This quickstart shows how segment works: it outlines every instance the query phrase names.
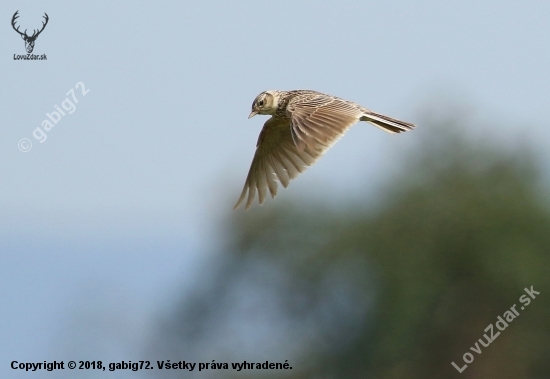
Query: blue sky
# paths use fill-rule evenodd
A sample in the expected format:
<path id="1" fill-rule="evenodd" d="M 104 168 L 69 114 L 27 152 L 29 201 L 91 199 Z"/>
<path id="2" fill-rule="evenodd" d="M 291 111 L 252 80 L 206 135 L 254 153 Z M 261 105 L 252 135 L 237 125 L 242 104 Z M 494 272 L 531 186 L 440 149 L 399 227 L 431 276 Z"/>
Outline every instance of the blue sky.
<path id="1" fill-rule="evenodd" d="M 240 194 L 264 117 L 247 118 L 253 98 L 265 89 L 312 89 L 343 97 L 390 116 L 419 123 L 427 110 L 444 113 L 450 106 L 466 120 L 475 120 L 480 129 L 468 131 L 478 138 L 512 145 L 525 140 L 544 152 L 550 139 L 546 117 L 550 95 L 550 3 L 539 1 L 414 1 L 320 1 L 160 2 L 100 1 L 82 4 L 54 1 L 20 3 L 8 0 L 0 3 L 0 94 L 3 124 L 0 148 L 0 294 L 4 304 L 0 317 L 1 376 L 23 377 L 7 368 L 8 360 L 66 359 L 71 343 L 96 341 L 91 352 L 126 359 L 146 336 L 153 319 L 169 306 L 178 288 L 192 286 L 217 245 L 219 227 Z M 412 133 L 392 137 L 364 124 L 353 128 L 324 158 L 265 206 L 270 207 L 287 198 L 308 194 L 337 205 L 369 184 L 373 194 L 389 172 L 393 172 L 424 132 L 421 125 Z M 39 27 L 47 11 L 49 23 L 37 40 L 34 53 L 47 55 L 47 61 L 14 61 L 13 54 L 25 54 L 24 43 L 9 23 L 17 9 L 22 30 Z M 61 118 L 41 144 L 32 134 L 67 97 L 70 90 L 75 89 L 76 111 Z M 32 149 L 24 154 L 17 147 L 22 137 L 32 141 Z M 102 322 L 86 320 L 90 312 L 105 316 Z M 82 333 L 79 326 L 91 324 L 96 332 Z M 114 335 L 103 345 L 98 336 Z M 78 82 L 89 90 L 84 97 Z"/>

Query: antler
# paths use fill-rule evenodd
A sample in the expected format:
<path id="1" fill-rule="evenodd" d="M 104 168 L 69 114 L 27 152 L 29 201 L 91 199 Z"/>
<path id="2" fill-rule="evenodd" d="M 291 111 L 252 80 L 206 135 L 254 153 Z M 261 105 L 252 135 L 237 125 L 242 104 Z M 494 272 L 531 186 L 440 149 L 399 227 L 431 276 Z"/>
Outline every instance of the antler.
<path id="1" fill-rule="evenodd" d="M 16 28 L 15 23 L 17 18 L 19 18 L 18 11 L 16 11 L 12 18 L 12 22 L 11 22 L 13 29 L 17 32 L 22 36 L 26 35 L 26 31 L 23 33 L 19 31 L 19 27 Z"/>
<path id="2" fill-rule="evenodd" d="M 19 18 L 18 11 L 16 11 L 12 18 L 12 22 L 11 22 L 13 29 L 17 32 L 22 36 L 26 37 L 26 39 L 33 40 L 37 38 L 39 34 L 43 31 L 49 20 L 47 13 L 42 17 L 46 19 L 45 20 L 42 27 L 39 31 L 35 30 L 33 30 L 33 35 L 29 37 L 26 33 L 27 29 L 23 33 L 19 31 L 19 27 L 16 28 L 16 19 Z"/>
<path id="3" fill-rule="evenodd" d="M 33 30 L 33 35 L 29 38 L 34 38 L 38 37 L 38 36 L 44 29 L 48 22 L 49 18 L 46 12 L 44 17 L 43 15 L 43 18 L 45 18 L 45 22 L 43 22 L 43 25 L 40 31 Z"/>

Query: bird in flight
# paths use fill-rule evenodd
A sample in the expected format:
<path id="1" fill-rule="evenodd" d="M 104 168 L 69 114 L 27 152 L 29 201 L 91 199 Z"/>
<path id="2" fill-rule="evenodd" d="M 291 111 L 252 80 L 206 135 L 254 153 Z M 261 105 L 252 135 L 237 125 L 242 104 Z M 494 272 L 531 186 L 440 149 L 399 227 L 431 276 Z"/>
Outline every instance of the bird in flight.
<path id="1" fill-rule="evenodd" d="M 277 180 L 286 188 L 291 180 L 295 178 L 309 166 L 313 164 L 353 125 L 359 121 L 365 121 L 389 133 L 399 133 L 411 130 L 416 126 L 414 124 L 398 120 L 369 110 L 356 103 L 333 96 L 310 90 L 302 90 L 284 91 L 270 90 L 260 93 L 254 100 L 249 118 L 259 114 L 271 116 L 264 125 L 259 136 L 255 154 L 241 194 L 234 208 L 235 210 L 246 199 L 246 210 L 251 206 L 257 193 L 260 205 L 264 202 L 267 192 L 274 198 L 277 192 Z"/>

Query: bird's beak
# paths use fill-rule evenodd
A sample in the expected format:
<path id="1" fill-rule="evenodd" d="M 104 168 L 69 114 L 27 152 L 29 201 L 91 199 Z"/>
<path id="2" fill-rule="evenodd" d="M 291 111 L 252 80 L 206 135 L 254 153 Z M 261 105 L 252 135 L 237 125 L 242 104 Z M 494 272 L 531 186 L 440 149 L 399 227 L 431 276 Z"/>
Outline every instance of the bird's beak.
<path id="1" fill-rule="evenodd" d="M 248 117 L 249 119 L 253 117 L 258 114 L 258 111 L 254 110 L 252 110 Z"/>

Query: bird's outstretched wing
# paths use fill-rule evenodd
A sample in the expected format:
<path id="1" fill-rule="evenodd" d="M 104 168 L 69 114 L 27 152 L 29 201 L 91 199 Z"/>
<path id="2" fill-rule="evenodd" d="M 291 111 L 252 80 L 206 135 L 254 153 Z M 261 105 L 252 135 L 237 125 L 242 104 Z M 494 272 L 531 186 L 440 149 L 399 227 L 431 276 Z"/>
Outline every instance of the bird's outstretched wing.
<path id="1" fill-rule="evenodd" d="M 360 117 L 365 113 L 359 105 L 331 96 L 318 93 L 297 96 L 290 100 L 287 106 L 287 115 L 291 121 L 291 131 L 293 139 L 297 147 L 300 151 L 307 147 L 312 148 L 318 144 L 322 144 L 328 148 L 334 144 L 352 125 L 359 121 Z"/>
<path id="2" fill-rule="evenodd" d="M 277 180 L 286 188 L 291 180 L 295 178 L 309 166 L 313 164 L 329 148 L 322 144 L 317 144 L 311 147 L 306 146 L 300 151 L 296 146 L 291 135 L 290 120 L 271 117 L 264 125 L 258 139 L 256 151 L 240 197 L 234 208 L 237 208 L 247 196 L 246 209 L 251 206 L 257 191 L 260 205 L 264 202 L 268 190 L 273 198 L 277 192 Z"/>

